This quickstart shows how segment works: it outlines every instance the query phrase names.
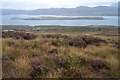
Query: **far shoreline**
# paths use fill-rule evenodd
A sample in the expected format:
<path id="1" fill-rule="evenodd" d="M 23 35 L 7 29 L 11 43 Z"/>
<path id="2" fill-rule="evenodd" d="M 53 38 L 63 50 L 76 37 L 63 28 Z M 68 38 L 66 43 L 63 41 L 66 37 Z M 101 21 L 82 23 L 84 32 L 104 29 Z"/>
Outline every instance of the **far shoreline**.
<path id="1" fill-rule="evenodd" d="M 22 27 L 119 27 L 119 24 L 118 26 L 114 25 L 84 25 L 76 26 L 72 25 L 74 26 L 70 25 L 72 26 L 60 25 L 0 25 L 2 27 L 7 27 L 5 26 L 9 27 L 7 26 L 14 27 L 19 27 L 17 26 Z"/>

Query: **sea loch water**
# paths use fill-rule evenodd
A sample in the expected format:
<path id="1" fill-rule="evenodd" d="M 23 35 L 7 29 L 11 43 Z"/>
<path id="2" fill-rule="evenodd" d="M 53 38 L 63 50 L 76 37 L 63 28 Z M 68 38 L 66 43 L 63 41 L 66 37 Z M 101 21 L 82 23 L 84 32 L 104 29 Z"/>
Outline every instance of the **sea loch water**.
<path id="1" fill-rule="evenodd" d="M 116 16 L 101 16 L 106 19 L 102 20 L 12 20 L 11 18 L 17 17 L 22 18 L 34 17 L 49 16 L 57 16 L 55 15 L 2 15 L 2 23 L 0 23 L 0 25 L 28 25 L 32 26 L 41 25 L 54 25 L 69 26 L 82 26 L 93 25 L 97 25 L 104 26 L 102 25 L 110 26 L 108 25 L 113 26 L 118 26 L 118 17 Z"/>

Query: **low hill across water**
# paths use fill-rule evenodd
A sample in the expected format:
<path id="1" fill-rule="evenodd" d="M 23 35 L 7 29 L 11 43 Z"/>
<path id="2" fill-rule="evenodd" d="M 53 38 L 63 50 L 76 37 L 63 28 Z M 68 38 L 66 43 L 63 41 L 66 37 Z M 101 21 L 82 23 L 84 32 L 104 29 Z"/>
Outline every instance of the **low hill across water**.
<path id="1" fill-rule="evenodd" d="M 99 6 L 93 7 L 79 6 L 80 7 L 72 8 L 53 8 L 43 9 L 29 10 L 21 10 L 7 9 L 2 9 L 2 15 L 24 15 L 22 14 L 31 15 L 62 15 L 66 16 L 64 15 L 71 16 L 117 16 L 118 14 L 118 10 L 117 6 Z"/>

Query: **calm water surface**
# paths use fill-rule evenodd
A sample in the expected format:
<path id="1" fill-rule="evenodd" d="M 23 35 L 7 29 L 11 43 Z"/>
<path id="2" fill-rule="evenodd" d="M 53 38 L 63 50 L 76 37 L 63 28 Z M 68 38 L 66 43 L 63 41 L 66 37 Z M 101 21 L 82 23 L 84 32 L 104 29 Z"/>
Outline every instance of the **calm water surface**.
<path id="1" fill-rule="evenodd" d="M 32 26 L 39 25 L 56 25 L 71 26 L 79 26 L 94 25 L 102 25 L 100 26 L 105 25 L 109 25 L 118 26 L 118 17 L 116 16 L 101 16 L 105 18 L 104 20 L 12 20 L 11 18 L 17 17 L 20 18 L 36 17 L 46 16 L 44 15 L 3 15 L 2 18 L 2 23 L 0 23 L 0 25 L 28 25 Z M 51 15 L 46 15 L 49 16 Z M 52 16 L 54 16 L 53 14 Z"/>

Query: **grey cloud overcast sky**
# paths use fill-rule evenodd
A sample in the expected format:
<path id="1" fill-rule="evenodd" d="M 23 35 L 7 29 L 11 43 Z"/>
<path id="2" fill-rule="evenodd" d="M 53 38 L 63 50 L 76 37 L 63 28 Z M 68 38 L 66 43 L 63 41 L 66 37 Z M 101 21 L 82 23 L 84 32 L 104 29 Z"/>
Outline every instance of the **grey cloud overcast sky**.
<path id="1" fill-rule="evenodd" d="M 103 5 L 107 6 L 105 5 L 110 5 L 114 3 L 116 3 L 120 0 L 4 0 L 0 1 L 1 3 L 2 1 L 2 8 L 9 9 L 26 9 L 27 11 L 27 9 L 31 10 L 32 9 L 47 8 L 73 8 L 79 6 L 105 6 Z"/>

